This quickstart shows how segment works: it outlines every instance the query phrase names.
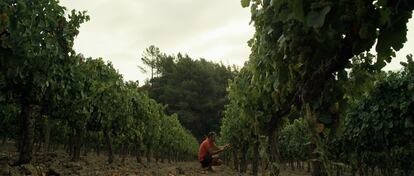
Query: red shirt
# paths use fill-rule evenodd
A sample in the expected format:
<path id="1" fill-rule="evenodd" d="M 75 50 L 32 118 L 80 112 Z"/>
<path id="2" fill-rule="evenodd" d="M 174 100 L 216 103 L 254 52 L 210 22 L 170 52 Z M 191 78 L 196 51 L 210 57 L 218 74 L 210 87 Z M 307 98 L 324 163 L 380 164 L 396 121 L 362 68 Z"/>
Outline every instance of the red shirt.
<path id="1" fill-rule="evenodd" d="M 205 156 L 208 154 L 208 149 L 214 146 L 214 142 L 211 142 L 207 137 L 200 145 L 198 157 L 199 161 L 203 161 Z"/>

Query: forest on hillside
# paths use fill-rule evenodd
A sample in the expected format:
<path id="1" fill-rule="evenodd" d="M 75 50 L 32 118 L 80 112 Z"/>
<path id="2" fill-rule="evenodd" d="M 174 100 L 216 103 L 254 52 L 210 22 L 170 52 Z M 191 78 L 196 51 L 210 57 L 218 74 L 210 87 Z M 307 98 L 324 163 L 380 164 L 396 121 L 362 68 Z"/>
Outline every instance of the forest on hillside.
<path id="1" fill-rule="evenodd" d="M 185 128 L 191 131 L 194 136 L 200 140 L 204 138 L 207 133 L 211 131 L 219 131 L 221 117 L 223 117 L 224 105 L 227 104 L 226 95 L 226 90 L 229 80 L 233 79 L 237 72 L 237 68 L 211 62 L 204 59 L 195 60 L 187 55 L 183 55 L 179 53 L 175 56 L 162 53 L 159 48 L 150 45 L 143 54 L 142 61 L 146 66 L 141 68 L 146 72 L 150 73 L 151 76 L 145 85 L 141 89 L 148 91 L 150 97 L 158 102 L 167 106 L 165 110 L 167 114 L 177 114 L 180 121 Z"/>

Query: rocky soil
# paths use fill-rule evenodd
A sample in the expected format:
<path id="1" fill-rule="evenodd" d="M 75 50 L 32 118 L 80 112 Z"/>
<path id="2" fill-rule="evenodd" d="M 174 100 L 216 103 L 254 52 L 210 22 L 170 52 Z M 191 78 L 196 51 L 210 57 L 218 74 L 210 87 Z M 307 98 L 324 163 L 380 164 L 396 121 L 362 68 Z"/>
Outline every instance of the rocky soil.
<path id="1" fill-rule="evenodd" d="M 118 157 L 113 164 L 107 164 L 106 157 L 104 154 L 98 155 L 91 153 L 86 156 L 82 156 L 80 162 L 72 162 L 67 154 L 63 151 L 51 152 L 44 154 L 35 154 L 35 158 L 32 163 L 19 166 L 14 166 L 14 164 L 17 159 L 17 152 L 12 148 L 8 148 L 0 147 L 0 176 L 19 176 L 23 175 L 44 176 L 92 176 L 96 175 L 109 176 L 131 176 L 135 175 L 142 176 L 194 176 L 198 175 L 221 176 L 238 176 L 239 174 L 227 166 L 214 167 L 212 171 L 204 173 L 200 167 L 200 165 L 197 161 L 189 162 L 167 163 L 168 162 L 160 163 L 137 163 L 135 159 L 131 157 L 126 158 L 124 162 Z M 309 174 L 304 171 L 286 171 L 286 170 L 281 173 L 282 176 L 304 176 Z M 244 175 L 252 175 L 248 173 Z"/>

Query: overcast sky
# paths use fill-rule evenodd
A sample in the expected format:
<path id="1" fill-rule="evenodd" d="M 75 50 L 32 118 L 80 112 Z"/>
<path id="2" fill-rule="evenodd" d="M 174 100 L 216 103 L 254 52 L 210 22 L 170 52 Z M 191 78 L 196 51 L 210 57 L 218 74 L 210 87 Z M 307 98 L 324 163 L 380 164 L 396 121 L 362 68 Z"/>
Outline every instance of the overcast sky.
<path id="1" fill-rule="evenodd" d="M 139 72 L 138 66 L 142 52 L 150 45 L 155 45 L 168 54 L 175 54 L 180 52 L 189 54 L 193 58 L 203 58 L 228 65 L 235 64 L 241 66 L 248 58 L 250 50 L 246 42 L 253 36 L 254 28 L 248 24 L 250 20 L 250 10 L 242 8 L 239 0 L 61 0 L 61 5 L 65 6 L 70 10 L 75 9 L 81 11 L 86 10 L 92 19 L 88 22 L 81 25 L 80 32 L 75 41 L 75 50 L 87 57 L 102 57 L 106 60 L 110 60 L 123 76 L 125 80 L 137 80 L 141 82 L 149 76 Z M 406 54 L 413 53 L 414 41 L 414 21 L 410 19 L 409 26 L 408 42 L 397 55 L 398 59 L 394 59 L 392 63 L 386 66 L 385 70 L 395 70 L 400 68 L 399 62 L 404 59 Z"/>

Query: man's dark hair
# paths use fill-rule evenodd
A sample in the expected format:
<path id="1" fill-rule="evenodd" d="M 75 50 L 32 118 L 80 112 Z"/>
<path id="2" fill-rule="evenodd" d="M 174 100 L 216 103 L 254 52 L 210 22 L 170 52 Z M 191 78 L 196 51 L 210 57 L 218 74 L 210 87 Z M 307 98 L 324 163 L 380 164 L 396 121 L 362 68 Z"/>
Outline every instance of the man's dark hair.
<path id="1" fill-rule="evenodd" d="M 217 136 L 216 135 L 216 133 L 214 132 L 209 132 L 207 136 L 209 138 Z"/>

